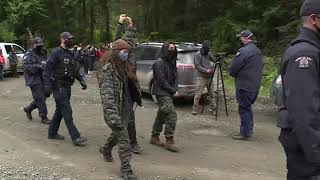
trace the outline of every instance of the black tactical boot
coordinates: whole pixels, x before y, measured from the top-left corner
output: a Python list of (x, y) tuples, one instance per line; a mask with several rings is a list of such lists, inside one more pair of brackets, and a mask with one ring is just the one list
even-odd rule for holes
[(112, 149), (104, 147), (100, 147), (99, 150), (99, 151), (103, 156), (105, 161), (108, 162), (113, 162), (112, 151)]
[(65, 139), (63, 135), (57, 134), (53, 136), (50, 136), (49, 134), (48, 139), (59, 140), (64, 140)]
[(123, 179), (124, 180), (138, 180), (138, 177), (135, 175), (134, 175), (132, 171), (127, 171), (129, 172), (121, 172), (121, 176)]
[(51, 122), (50, 118), (49, 120), (45, 115), (45, 117), (41, 117), (41, 120), (42, 124), (47, 124), (48, 126)]
[(30, 107), (24, 107), (24, 112), (25, 112), (28, 119), (31, 120), (33, 119), (31, 118), (33, 118), (31, 113), (32, 111)]

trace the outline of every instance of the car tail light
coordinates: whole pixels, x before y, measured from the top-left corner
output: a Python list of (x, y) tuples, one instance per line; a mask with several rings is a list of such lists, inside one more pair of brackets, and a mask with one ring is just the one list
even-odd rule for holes
[(194, 69), (195, 68), (194, 64), (178, 64), (176, 65), (178, 69)]

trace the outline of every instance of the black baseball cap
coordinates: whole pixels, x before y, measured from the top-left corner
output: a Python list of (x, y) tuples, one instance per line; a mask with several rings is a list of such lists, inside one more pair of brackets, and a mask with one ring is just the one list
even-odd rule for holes
[(253, 39), (254, 35), (253, 34), (250, 30), (244, 30), (240, 32), (240, 34), (235, 35), (238, 37), (246, 37), (252, 39)]
[(69, 32), (63, 32), (60, 34), (60, 38), (69, 39), (73, 38), (74, 36)]
[(32, 42), (34, 42), (32, 43), (36, 46), (43, 46), (44, 45), (43, 40), (43, 39), (39, 37), (35, 37)]
[(301, 7), (300, 12), (300, 16), (308, 16), (312, 14), (315, 14), (320, 15), (320, 0), (305, 0)]

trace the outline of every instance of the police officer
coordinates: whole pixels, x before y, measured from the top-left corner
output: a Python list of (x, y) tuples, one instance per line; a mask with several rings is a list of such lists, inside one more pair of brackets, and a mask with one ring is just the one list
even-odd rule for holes
[(84, 91), (87, 87), (85, 82), (77, 70), (73, 53), (68, 49), (72, 48), (73, 42), (73, 36), (68, 32), (64, 32), (60, 34), (61, 46), (54, 49), (48, 60), (45, 71), (45, 86), (46, 94), (50, 94), (52, 91), (56, 104), (56, 109), (50, 125), (48, 131), (48, 139), (64, 140), (64, 137), (58, 133), (58, 131), (62, 118), (64, 119), (68, 130), (74, 145), (79, 146), (85, 146), (87, 139), (80, 136), (80, 134), (77, 129), (73, 122), (72, 111), (71, 105), (70, 104), (71, 88), (76, 78), (80, 83)]
[(259, 92), (261, 84), (263, 64), (262, 61), (262, 53), (258, 47), (253, 43), (254, 37), (252, 32), (248, 30), (244, 30), (240, 34), (236, 35), (241, 38), (240, 39), (243, 45), (240, 49), (236, 56), (233, 60), (230, 67), (229, 72), (230, 75), (235, 78), (236, 96), (240, 118), (241, 120), (240, 133), (232, 136), (232, 138), (236, 140), (248, 140), (252, 136), (253, 132), (254, 123), (253, 118), (253, 114), (251, 106), (255, 102)]
[(41, 118), (41, 122), (44, 124), (50, 124), (50, 120), (47, 118), (47, 114), (46, 97), (44, 92), (43, 79), (42, 72), (43, 74), (44, 65), (46, 61), (46, 56), (43, 52), (43, 40), (39, 37), (35, 37), (33, 40), (33, 49), (25, 54), (24, 59), (24, 74), (26, 86), (29, 86), (31, 90), (33, 98), (33, 100), (28, 106), (24, 107), (24, 110), (29, 120), (32, 120), (32, 114), (31, 114), (34, 109), (38, 108), (39, 114)]
[(320, 99), (320, 69), (319, 65), (320, 61), (320, 0), (305, 0), (301, 8), (300, 13), (303, 20), (303, 26), (298, 37), (292, 41), (284, 55), (281, 70), (281, 74), (283, 82), (284, 102), (284, 106), (279, 110), (278, 117), (278, 125), (281, 129), (279, 140), (283, 147), (287, 157), (287, 167), (288, 171), (287, 176), (287, 180), (320, 180), (320, 174)]

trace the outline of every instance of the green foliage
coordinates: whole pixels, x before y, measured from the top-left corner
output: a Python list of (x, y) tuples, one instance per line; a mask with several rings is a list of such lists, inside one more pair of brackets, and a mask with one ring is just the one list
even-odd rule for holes
[(7, 28), (9, 27), (6, 22), (2, 22), (1, 24), (0, 22), (0, 42), (14, 42), (12, 41), (16, 40), (15, 34), (13, 33), (11, 29)]

